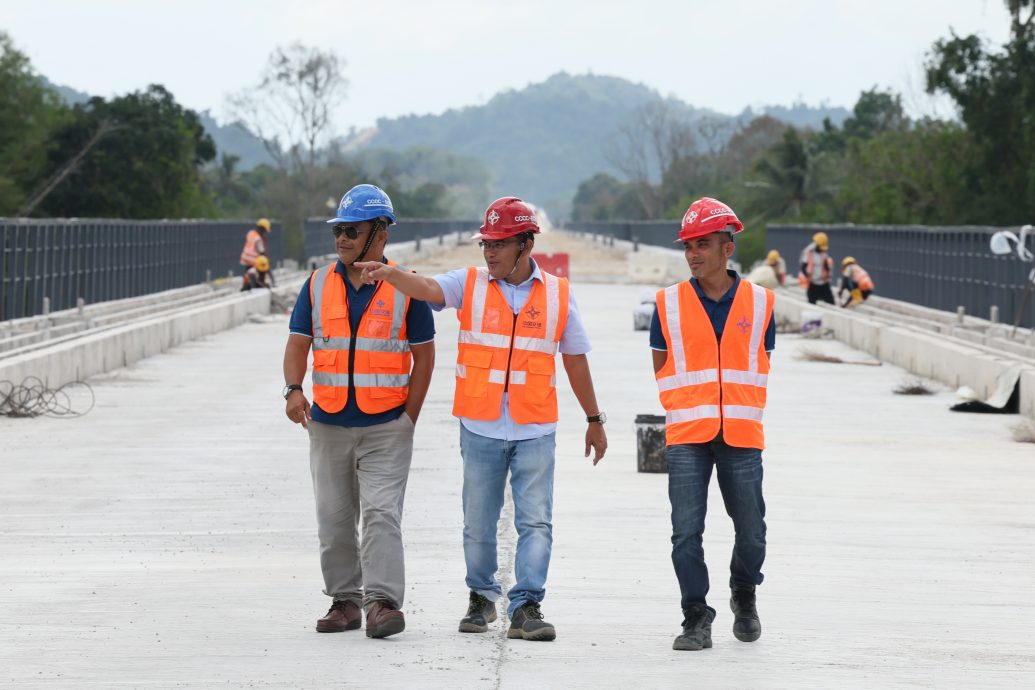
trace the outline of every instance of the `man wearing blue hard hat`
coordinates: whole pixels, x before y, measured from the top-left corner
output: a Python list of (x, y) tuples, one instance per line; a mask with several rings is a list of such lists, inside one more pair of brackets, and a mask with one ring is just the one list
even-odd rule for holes
[[(368, 183), (352, 187), (342, 198), (335, 217), (327, 221), (335, 238), (337, 261), (314, 272), (302, 288), (292, 313), (284, 360), (286, 414), (291, 421), (307, 428), (310, 440), (310, 463), (316, 503), (324, 593), (334, 599), (329, 611), (315, 624), (318, 632), (341, 632), (360, 628), (365, 608), (367, 637), (382, 638), (404, 631), (405, 622), (402, 610), (405, 588), (401, 517), (412, 452), (414, 428), (430, 383), (434, 362), (434, 322), (427, 303), (411, 299), (386, 282), (363, 284), (362, 272), (352, 264), (364, 260), (397, 265), (383, 257), (390, 224), (397, 222), (390, 198), (382, 189)], [(302, 388), (311, 348), (313, 357), (311, 406)]]

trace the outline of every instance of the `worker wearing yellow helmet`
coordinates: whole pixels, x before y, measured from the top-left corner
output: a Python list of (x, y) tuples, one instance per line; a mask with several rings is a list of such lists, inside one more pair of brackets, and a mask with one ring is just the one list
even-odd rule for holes
[(260, 218), (256, 222), (253, 228), (249, 230), (246, 239), (240, 258), (240, 262), (242, 266), (254, 266), (256, 259), (260, 256), (268, 255), (268, 240), (271, 229), (271, 224), (268, 218)]
[(839, 300), (844, 293), (848, 291), (848, 295), (840, 305), (844, 307), (854, 306), (865, 301), (874, 289), (874, 284), (868, 273), (857, 262), (854, 257), (848, 256), (843, 259), (841, 263), (842, 279), (838, 294)]
[(269, 237), (271, 230), (271, 224), (268, 218), (259, 218), (253, 228), (249, 230), (240, 256), (240, 264), (246, 267), (245, 283), (248, 283), (248, 269), (255, 268), (258, 258), (266, 258), (267, 266), (264, 272), (268, 282), (272, 282), (272, 275), (269, 271), (268, 255), (269, 251)]
[(802, 251), (799, 262), (798, 282), (805, 289), (809, 303), (814, 304), (819, 301), (835, 304), (830, 282), (833, 271), (833, 259), (828, 255), (829, 239), (825, 232), (816, 232), (812, 238), (812, 242)]
[(249, 267), (244, 274), (241, 291), (246, 291), (258, 288), (264, 288), (268, 289), (270, 286), (270, 262), (266, 256), (260, 255), (255, 261), (254, 265)]
[(766, 259), (766, 264), (772, 267), (775, 273), (780, 286), (784, 286), (786, 279), (786, 262), (775, 248), (768, 252)]

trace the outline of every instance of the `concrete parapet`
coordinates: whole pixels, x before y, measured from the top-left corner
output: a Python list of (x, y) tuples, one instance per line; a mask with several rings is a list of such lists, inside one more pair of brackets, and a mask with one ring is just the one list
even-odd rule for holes
[(803, 311), (810, 310), (822, 313), (822, 329), (830, 331), (835, 338), (882, 361), (898, 366), (914, 374), (935, 380), (952, 387), (969, 386), (984, 400), (995, 392), (998, 377), (1013, 366), (1021, 362), (1025, 367), (1020, 380), (1020, 412), (1035, 420), (1035, 366), (1009, 352), (992, 353), (987, 346), (973, 345), (942, 334), (903, 325), (894, 325), (843, 309), (824, 304), (814, 305), (788, 291), (777, 291), (775, 310), (777, 319), (801, 324)]
[(147, 357), (158, 354), (187, 341), (238, 326), (252, 314), (269, 314), (271, 295), (267, 290), (254, 290), (246, 293), (238, 293), (206, 303), (113, 328), (0, 361), (0, 380), (9, 380), (17, 384), (30, 376), (38, 377), (49, 387), (54, 388), (98, 374), (129, 365)]

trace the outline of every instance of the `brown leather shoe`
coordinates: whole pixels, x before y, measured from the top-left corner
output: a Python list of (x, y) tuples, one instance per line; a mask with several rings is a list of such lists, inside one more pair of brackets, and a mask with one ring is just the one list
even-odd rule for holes
[(320, 632), (340, 632), (359, 629), (361, 625), (362, 613), (357, 605), (351, 601), (335, 600), (326, 615), (317, 621), (316, 630)]
[(403, 612), (392, 608), (387, 601), (376, 601), (367, 609), (366, 636), (373, 638), (382, 638), (402, 632), (406, 628)]

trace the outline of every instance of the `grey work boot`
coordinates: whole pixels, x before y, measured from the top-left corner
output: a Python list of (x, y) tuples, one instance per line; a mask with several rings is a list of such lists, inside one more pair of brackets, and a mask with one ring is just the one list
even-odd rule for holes
[(711, 630), (711, 624), (715, 616), (715, 612), (704, 604), (695, 604), (684, 612), (683, 633), (674, 640), (673, 649), (683, 651), (696, 651), (712, 647)]
[(527, 602), (515, 611), (511, 617), (511, 624), (507, 632), (507, 637), (513, 639), (521, 639), (533, 641), (553, 641), (556, 636), (554, 625), (544, 621), (538, 602)]
[(459, 626), (459, 632), (474, 633), (483, 633), (488, 631), (488, 624), (497, 620), (495, 604), (482, 595), (472, 591), (470, 595), (470, 601), (467, 613), (461, 620)]
[(736, 638), (743, 642), (752, 642), (758, 640), (761, 634), (761, 627), (756, 608), (756, 600), (754, 587), (736, 587), (731, 590), (730, 606), (734, 616), (733, 633)]

